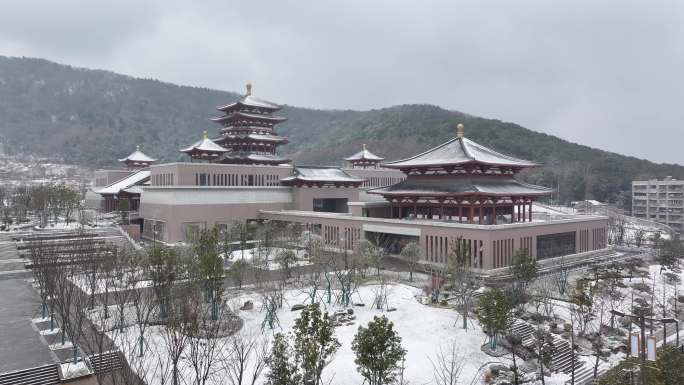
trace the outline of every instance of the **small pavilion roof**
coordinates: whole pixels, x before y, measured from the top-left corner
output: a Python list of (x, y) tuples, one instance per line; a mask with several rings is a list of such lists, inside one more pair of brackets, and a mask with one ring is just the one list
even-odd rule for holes
[(118, 194), (122, 191), (130, 189), (134, 186), (142, 185), (145, 182), (149, 180), (150, 176), (150, 170), (140, 170), (96, 191), (95, 192), (101, 195), (114, 195)]
[(511, 156), (505, 155), (487, 147), (481, 145), (464, 137), (459, 136), (427, 151), (409, 158), (390, 162), (383, 163), (383, 167), (403, 169), (409, 168), (432, 167), (459, 165), (471, 163), (477, 163), (495, 166), (516, 167), (532, 167), (539, 166), (538, 163), (516, 158)]
[(269, 110), (274, 111), (281, 109), (281, 106), (274, 103), (257, 98), (251, 95), (251, 91), (252, 87), (251, 84), (246, 84), (246, 91), (247, 89), (246, 95), (237, 101), (226, 105), (217, 107), (218, 110), (223, 111), (228, 111), (240, 105), (245, 106)]
[(294, 175), (281, 179), (281, 182), (288, 183), (296, 182), (298, 181), (306, 183), (327, 183), (332, 184), (336, 183), (347, 184), (362, 184), (366, 179), (356, 177), (351, 175), (339, 168), (335, 167), (298, 166), (296, 166), (293, 171)]
[(156, 159), (150, 157), (140, 151), (139, 146), (136, 146), (136, 150), (125, 158), (119, 159), (120, 162), (137, 163), (151, 163), (156, 161)]
[(365, 144), (363, 144), (363, 150), (349, 157), (345, 158), (346, 161), (360, 161), (364, 160), (369, 161), (379, 161), (377, 162), (384, 160), (384, 158), (378, 156), (368, 151)]
[(427, 179), (423, 180), (419, 179), (406, 179), (394, 185), (378, 188), (368, 190), (368, 193), (386, 196), (440, 196), (473, 195), (506, 196), (539, 196), (552, 194), (554, 190), (546, 187), (534, 185), (523, 182), (510, 178), (488, 178), (476, 177), (472, 178), (444, 179), (444, 178)]
[(206, 153), (215, 153), (219, 154), (228, 152), (229, 150), (217, 144), (207, 137), (207, 134), (205, 130), (203, 139), (200, 140), (187, 147), (179, 150), (182, 152), (187, 153), (197, 152)]

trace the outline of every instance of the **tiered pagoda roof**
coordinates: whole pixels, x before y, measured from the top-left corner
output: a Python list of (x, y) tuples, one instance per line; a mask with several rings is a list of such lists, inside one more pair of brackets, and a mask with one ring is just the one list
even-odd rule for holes
[(455, 180), (433, 179), (425, 179), (421, 180), (411, 179), (407, 179), (393, 185), (369, 191), (369, 193), (381, 194), (385, 196), (428, 197), (443, 197), (483, 195), (490, 196), (500, 196), (509, 197), (514, 195), (533, 196), (541, 196), (548, 195), (554, 191), (545, 187), (534, 185), (512, 179), (490, 178), (482, 177), (470, 178), (466, 177)]
[(274, 164), (289, 163), (289, 160), (276, 154), (277, 146), (288, 143), (287, 139), (278, 135), (275, 131), (275, 125), (282, 122), (287, 118), (271, 115), (282, 108), (278, 105), (255, 97), (251, 94), (252, 88), (248, 83), (246, 96), (233, 103), (216, 108), (225, 114), (210, 119), (222, 125), (221, 136), (214, 139), (216, 143), (230, 150), (221, 162), (226, 163), (259, 164)]
[[(459, 123), (457, 137), (415, 156), (405, 159), (383, 163), (382, 167), (399, 169), (408, 175), (406, 179), (394, 185), (369, 190), (368, 193), (381, 195), (393, 205), (392, 215), (403, 219), (406, 215), (433, 218), (437, 213), (441, 219), (457, 217), (462, 222), (464, 213), (471, 224), (477, 212), (478, 223), (497, 223), (497, 216), (511, 215), (510, 222), (532, 220), (531, 209), (531, 202), (538, 197), (553, 194), (554, 190), (518, 181), (513, 177), (522, 169), (539, 166), (539, 164), (500, 153), (464, 137), (463, 126)], [(525, 213), (527, 205), (529, 212)]]
[(152, 158), (141, 152), (139, 146), (136, 146), (136, 150), (125, 158), (119, 159), (119, 162), (125, 163), (128, 168), (143, 168), (147, 167), (152, 163), (156, 161), (157, 159)]
[(193, 159), (209, 161), (215, 161), (220, 160), (222, 156), (229, 151), (229, 150), (215, 143), (215, 142), (208, 138), (206, 130), (202, 139), (185, 148), (179, 150), (189, 155)]
[(350, 163), (355, 167), (363, 167), (361, 168), (370, 167), (374, 167), (378, 165), (384, 158), (378, 156), (367, 150), (366, 144), (362, 144), (362, 150), (349, 157), (346, 157), (345, 160)]
[(440, 173), (497, 174), (514, 174), (524, 168), (536, 167), (541, 164), (505, 155), (472, 141), (462, 136), (457, 137), (427, 151), (406, 159), (383, 163), (383, 167), (399, 169), (407, 173), (427, 174)]
[(366, 180), (351, 175), (339, 168), (333, 167), (298, 166), (293, 169), (293, 176), (281, 179), (281, 183), (288, 186), (305, 187), (323, 187), (327, 186), (344, 187), (358, 187)]

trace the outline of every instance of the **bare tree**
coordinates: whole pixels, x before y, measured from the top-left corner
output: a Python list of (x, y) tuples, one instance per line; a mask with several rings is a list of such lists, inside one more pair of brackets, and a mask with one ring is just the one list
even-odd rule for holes
[(470, 310), (472, 306), (472, 298), (475, 291), (478, 287), (471, 265), (471, 253), (463, 238), (459, 237), (451, 243), (448, 263), (448, 267), (454, 291), (458, 299), (462, 320), (463, 329), (467, 330), (468, 326), (467, 324)]
[[(173, 385), (180, 385), (180, 365), (181, 359), (190, 345), (192, 339), (193, 331), (196, 330), (197, 308), (193, 305), (201, 301), (201, 295), (195, 290), (188, 288), (174, 288), (172, 290), (171, 296), (167, 301), (167, 308), (166, 325), (162, 329), (163, 349), (171, 365), (171, 375)], [(200, 296), (200, 298), (193, 298), (193, 296)]]
[(459, 379), (461, 375), (463, 367), (466, 358), (460, 353), (461, 347), (454, 339), (448, 346), (441, 346), (433, 358), (429, 358), (433, 369), (434, 380), (436, 385), (455, 385), (459, 384)]
[(227, 380), (230, 385), (255, 385), (267, 365), (267, 361), (269, 354), (269, 348), (268, 339), (264, 338), (263, 336), (241, 332), (234, 335), (229, 339), (228, 346), (229, 356), (224, 358), (223, 365)]
[(223, 359), (223, 353), (228, 341), (223, 335), (229, 326), (228, 323), (228, 315), (224, 306), (219, 306), (217, 315), (213, 307), (209, 308), (201, 301), (197, 301), (200, 296), (195, 296), (190, 299), (192, 307), (197, 310), (191, 314), (191, 319), (185, 320), (191, 324), (187, 331), (191, 334), (187, 342), (187, 350), (185, 354), (185, 358), (192, 368), (194, 373), (194, 384), (199, 385), (204, 385), (212, 382), (212, 380), (218, 376), (217, 369)]

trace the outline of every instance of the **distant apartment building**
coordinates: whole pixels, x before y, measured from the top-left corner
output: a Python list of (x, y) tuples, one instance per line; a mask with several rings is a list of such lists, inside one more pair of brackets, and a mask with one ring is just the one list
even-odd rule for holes
[(671, 177), (667, 177), (662, 180), (632, 181), (632, 214), (636, 217), (654, 221), (668, 225), (678, 232), (684, 231), (684, 180), (678, 180)]

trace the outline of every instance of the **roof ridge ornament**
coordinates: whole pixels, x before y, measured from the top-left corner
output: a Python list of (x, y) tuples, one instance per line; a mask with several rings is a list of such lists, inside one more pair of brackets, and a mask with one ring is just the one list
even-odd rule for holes
[(252, 85), (251, 83), (247, 83), (246, 86), (246, 96), (251, 96), (252, 92)]
[(136, 145), (136, 151), (139, 151), (140, 149), (140, 145), (138, 145), (140, 144)]
[(365, 152), (367, 150), (365, 142), (363, 145), (362, 143), (362, 147)]
[(208, 138), (208, 134), (206, 130), (204, 130), (203, 133), (203, 139), (207, 139)]
[(457, 138), (463, 138), (464, 136), (464, 126), (462, 123), (458, 123), (456, 127), (457, 129)]

